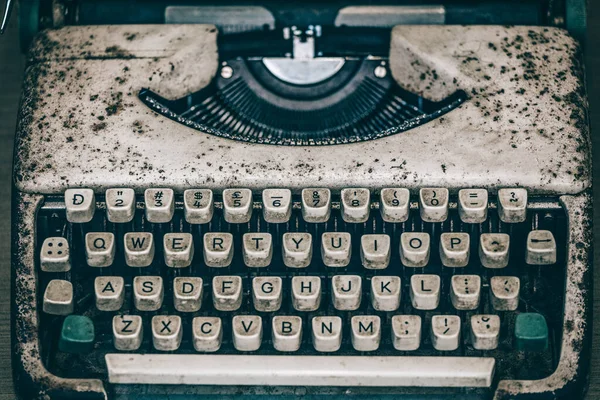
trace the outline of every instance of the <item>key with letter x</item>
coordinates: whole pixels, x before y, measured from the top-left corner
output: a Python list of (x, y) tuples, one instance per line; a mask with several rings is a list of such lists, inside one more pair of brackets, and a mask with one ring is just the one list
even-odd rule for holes
[(156, 350), (165, 351), (173, 351), (178, 349), (182, 339), (181, 319), (179, 316), (157, 315), (152, 318), (152, 328), (153, 344)]

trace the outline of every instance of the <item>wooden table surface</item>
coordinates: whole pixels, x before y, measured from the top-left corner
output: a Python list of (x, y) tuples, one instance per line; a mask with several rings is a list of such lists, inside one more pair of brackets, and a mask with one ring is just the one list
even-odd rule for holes
[[(10, 185), (12, 162), (12, 148), (24, 61), (19, 51), (17, 26), (14, 14), (10, 26), (6, 34), (0, 37), (0, 186), (5, 188), (0, 192), (0, 400), (11, 400), (15, 398), (12, 386), (10, 352), (10, 190)], [(591, 119), (592, 127), (600, 127), (600, 51), (600, 6), (590, 10), (588, 25), (590, 29), (588, 42), (587, 63), (588, 85), (591, 108)], [(600, 254), (595, 254), (596, 266), (594, 274), (595, 283), (594, 308), (594, 329), (591, 382), (587, 399), (600, 399), (600, 267)], [(596, 134), (593, 138), (595, 159), (600, 155), (600, 134)], [(598, 234), (600, 227), (600, 212), (595, 212), (595, 238), (600, 238)], [(594, 176), (600, 179), (600, 161), (594, 164)], [(600, 191), (595, 190), (595, 202), (600, 205)], [(599, 188), (596, 182), (595, 189)]]

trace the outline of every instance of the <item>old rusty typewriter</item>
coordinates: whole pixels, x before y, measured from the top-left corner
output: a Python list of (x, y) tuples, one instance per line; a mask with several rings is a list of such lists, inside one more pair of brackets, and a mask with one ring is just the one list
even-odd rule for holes
[(586, 388), (590, 345), (591, 225), (590, 139), (579, 36), (584, 28), (584, 2), (556, 0), (407, 2), (403, 1), (216, 1), (38, 0), (21, 2), (18, 11), (22, 40), (29, 49), (14, 157), (12, 335), (15, 382), (23, 399), (291, 399), (581, 399)]

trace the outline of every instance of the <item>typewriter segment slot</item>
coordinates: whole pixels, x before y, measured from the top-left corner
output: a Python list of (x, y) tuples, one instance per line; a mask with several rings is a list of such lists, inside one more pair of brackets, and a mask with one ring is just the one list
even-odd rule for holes
[[(388, 68), (389, 30), (381, 28), (355, 28), (351, 27), (325, 28), (313, 26), (303, 29), (295, 27), (282, 29), (282, 34), (271, 31), (222, 34), (218, 43), (221, 65), (218, 74), (206, 88), (174, 101), (167, 100), (148, 89), (143, 89), (139, 95), (142, 101), (157, 112), (185, 125), (204, 132), (231, 139), (255, 143), (283, 145), (329, 145), (365, 141), (396, 134), (426, 123), (452, 110), (466, 100), (467, 96), (463, 91), (458, 91), (442, 101), (434, 102), (403, 89), (395, 81)], [(256, 48), (256, 43), (262, 43), (261, 48)]]

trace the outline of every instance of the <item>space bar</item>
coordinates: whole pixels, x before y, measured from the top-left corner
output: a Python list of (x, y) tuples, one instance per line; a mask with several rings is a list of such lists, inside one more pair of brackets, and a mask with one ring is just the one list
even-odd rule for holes
[(110, 384), (179, 384), (202, 385), (252, 385), (281, 386), (382, 386), (395, 387), (399, 386), (462, 387), (491, 387), (495, 364), (494, 358), (464, 357), (342, 356), (290, 356), (167, 354), (106, 354), (106, 360)]

